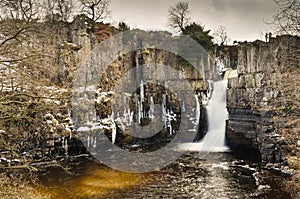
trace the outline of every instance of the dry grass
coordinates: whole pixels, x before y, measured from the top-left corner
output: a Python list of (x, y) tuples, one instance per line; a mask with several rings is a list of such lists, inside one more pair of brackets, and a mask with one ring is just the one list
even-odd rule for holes
[(295, 169), (295, 173), (291, 178), (286, 184), (286, 188), (289, 193), (291, 193), (293, 198), (297, 199), (300, 198), (300, 160), (298, 156), (298, 158), (294, 156), (293, 157), (289, 157), (289, 163), (291, 168)]
[(7, 177), (6, 173), (1, 173), (0, 176), (0, 198), (3, 199), (46, 199), (51, 198), (49, 195), (41, 193), (38, 190), (34, 185), (32, 185), (22, 177)]

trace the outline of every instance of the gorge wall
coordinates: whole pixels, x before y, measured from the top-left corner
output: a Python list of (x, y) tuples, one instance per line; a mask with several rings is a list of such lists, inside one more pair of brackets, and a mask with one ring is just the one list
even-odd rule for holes
[(256, 41), (249, 43), (241, 43), (237, 46), (238, 52), (238, 58), (236, 76), (228, 79), (227, 106), (229, 113), (229, 119), (227, 123), (227, 139), (230, 146), (237, 149), (244, 148), (254, 148), (259, 150), (261, 154), (262, 162), (287, 164), (287, 156), (298, 156), (299, 146), (299, 119), (299, 108), (297, 104), (299, 104), (299, 54), (300, 38), (296, 36), (287, 36), (272, 37), (269, 42)]
[[(232, 48), (224, 55), (216, 53), (216, 57), (224, 59), (227, 66), (233, 69), (237, 68), (237, 77), (228, 78), (227, 108), (229, 112), (229, 119), (227, 125), (227, 136), (228, 144), (234, 148), (257, 148), (261, 153), (264, 162), (277, 162), (286, 163), (287, 155), (299, 156), (300, 134), (299, 87), (299, 37), (293, 36), (282, 36), (275, 38), (271, 38), (269, 42), (258, 41), (250, 43), (242, 43)], [(96, 43), (102, 41), (118, 32), (115, 28), (99, 22), (99, 27), (95, 33), (90, 33), (89, 20), (83, 16), (78, 16), (73, 22), (69, 23), (40, 24), (48, 35), (36, 35), (30, 42), (30, 47), (48, 53), (53, 52), (54, 62), (47, 61), (45, 65), (53, 70), (55, 77), (51, 78), (51, 82), (57, 82), (50, 87), (42, 86), (35, 88), (43, 88), (44, 93), (49, 92), (49, 101), (41, 100), (41, 107), (48, 106), (45, 110), (40, 112), (38, 125), (32, 125), (32, 130), (26, 130), (19, 129), (19, 134), (13, 142), (7, 141), (12, 135), (17, 134), (15, 129), (11, 130), (9, 126), (5, 129), (0, 129), (8, 138), (4, 139), (8, 147), (0, 150), (10, 150), (10, 145), (17, 145), (18, 152), (25, 154), (34, 150), (38, 157), (49, 155), (65, 154), (74, 155), (86, 152), (81, 142), (87, 142), (89, 138), (79, 141), (71, 117), (71, 108), (72, 84), (76, 74), (76, 70), (84, 60)], [(163, 64), (180, 71), (184, 77), (188, 80), (198, 95), (200, 103), (208, 88), (206, 80), (213, 79), (212, 74), (216, 73), (215, 65), (211, 63), (205, 56), (197, 64), (206, 66), (205, 70), (199, 72), (180, 60), (176, 55), (165, 51), (153, 48), (143, 48), (143, 44), (135, 41), (131, 45), (139, 46), (138, 50), (119, 55), (119, 58), (109, 65), (101, 77), (96, 95), (97, 109), (97, 115), (103, 118), (111, 116), (110, 101), (113, 97), (109, 94), (118, 80), (130, 69), (145, 64)], [(161, 87), (153, 87), (145, 85), (145, 102), (146, 110), (151, 106), (151, 94), (161, 94)], [(205, 110), (202, 106), (200, 122), (205, 122)], [(178, 103), (182, 105), (183, 100), (191, 100), (195, 99), (185, 99), (184, 94), (179, 101), (174, 100), (174, 104)], [(169, 78), (161, 85), (177, 83)], [(2, 84), (1, 90), (6, 92), (7, 85)], [(170, 33), (160, 32), (159, 34), (171, 37)], [(5, 152), (2, 156), (8, 159), (6, 154), (11, 152)], [(157, 103), (162, 104), (161, 100), (153, 100)], [(184, 93), (187, 88), (179, 88)], [(138, 90), (135, 97), (140, 98)], [(206, 128), (203, 124), (202, 135)], [(14, 155), (10, 155), (9, 159), (14, 159)], [(37, 99), (45, 99), (44, 95)], [(225, 46), (221, 51), (227, 51)], [(163, 72), (168, 75), (168, 70)], [(19, 109), (19, 103), (15, 106)], [(195, 139), (201, 139), (200, 135)], [(54, 93), (59, 96), (53, 97)], [(140, 75), (145, 75), (140, 71)], [(179, 111), (174, 108), (174, 112)]]
[[(51, 73), (47, 70), (41, 72), (45, 77), (45, 81), (34, 81), (34, 86), (29, 89), (24, 78), (33, 79), (31, 75), (26, 76), (22, 79), (17, 75), (17, 71), (12, 73), (5, 67), (1, 68), (11, 76), (0, 75), (0, 91), (6, 96), (11, 95), (11, 102), (3, 98), (4, 102), (0, 104), (3, 114), (19, 116), (21, 106), (25, 100), (30, 106), (24, 103), (24, 114), (31, 114), (29, 119), (35, 121), (26, 123), (23, 119), (7, 117), (9, 121), (5, 122), (0, 121), (0, 130), (3, 142), (0, 149), (0, 164), (22, 164), (28, 160), (23, 161), (22, 157), (32, 160), (39, 160), (46, 156), (55, 157), (87, 153), (85, 146), (92, 145), (87, 142), (95, 143), (94, 137), (89, 135), (84, 139), (79, 139), (72, 117), (72, 94), (73, 84), (76, 77), (76, 72), (96, 44), (119, 32), (116, 28), (108, 24), (98, 23), (95, 32), (91, 31), (91, 21), (85, 15), (79, 15), (71, 22), (54, 21), (37, 23), (31, 25), (44, 31), (34, 31), (26, 44), (26, 50), (30, 49), (35, 52), (41, 52), (47, 55), (45, 60), (37, 59), (37, 65), (47, 69), (51, 69)], [(115, 98), (111, 94), (117, 81), (129, 70), (144, 64), (162, 64), (178, 70), (181, 76), (187, 78), (194, 90), (203, 95), (207, 88), (205, 78), (211, 78), (212, 65), (206, 55), (197, 64), (206, 65), (205, 69), (198, 71), (175, 55), (163, 50), (152, 48), (145, 48), (141, 42), (135, 40), (131, 43), (139, 49), (123, 54), (119, 54), (118, 58), (108, 66), (106, 71), (101, 71), (102, 73), (96, 93), (97, 119), (112, 118), (110, 100)], [(157, 99), (153, 98), (154, 103), (162, 104), (162, 95), (169, 91), (161, 92), (163, 86), (180, 83), (174, 79), (166, 79), (157, 88), (145, 84), (144, 88), (146, 93), (143, 107), (145, 112), (150, 108), (152, 95), (157, 94)], [(172, 103), (176, 104), (191, 101), (195, 101), (195, 97), (185, 99), (186, 88), (178, 87), (182, 95), (178, 101), (172, 101), (172, 97), (166, 99), (167, 106)], [(163, 32), (151, 32), (159, 37), (172, 37), (171, 33)], [(167, 70), (158, 75), (166, 77), (173, 77)], [(90, 117), (89, 124), (85, 126), (89, 128), (91, 124), (100, 125)], [(134, 115), (138, 115), (137, 106), (132, 106), (130, 111), (134, 111)], [(21, 103), (18, 102), (16, 96), (25, 96)], [(111, 127), (109, 132), (105, 131), (108, 137), (112, 137)], [(10, 76), (14, 78), (15, 84), (10, 84)], [(147, 76), (142, 70), (137, 76)], [(135, 95), (137, 99), (141, 98), (138, 90)], [(11, 113), (12, 107), (15, 107), (16, 114)], [(175, 112), (179, 109), (173, 107), (171, 111)], [(132, 105), (139, 102), (134, 98)], [(142, 35), (147, 35), (145, 31), (140, 31)], [(112, 120), (118, 117), (117, 112)], [(99, 133), (103, 133), (106, 129), (102, 129)], [(121, 118), (124, 112), (119, 112)], [(91, 94), (95, 97), (95, 91)], [(162, 134), (168, 134), (167, 130)], [(96, 132), (90, 131), (91, 135)], [(201, 94), (198, 99), (201, 101)], [(37, 79), (42, 79), (39, 75)], [(203, 111), (201, 117), (204, 118)], [(97, 128), (92, 126), (93, 130)], [(18, 87), (19, 83), (22, 87)]]
[[(214, 66), (207, 56), (202, 56), (199, 62), (206, 67), (203, 71), (198, 71), (192, 66), (178, 57), (176, 54), (154, 47), (146, 47), (143, 39), (138, 40), (140, 36), (146, 35), (144, 31), (138, 31), (135, 36), (137, 38), (129, 41), (129, 46), (133, 46), (138, 49), (124, 53), (119, 53), (118, 59), (109, 65), (105, 71), (101, 71), (99, 83), (97, 87), (96, 99), (97, 119), (101, 120), (106, 118), (117, 121), (117, 126), (122, 127), (117, 129), (116, 133), (111, 132), (108, 136), (110, 139), (123, 146), (128, 145), (139, 145), (143, 143), (155, 145), (164, 144), (171, 139), (178, 126), (179, 117), (174, 121), (169, 119), (175, 115), (179, 116), (181, 107), (187, 108), (188, 104), (195, 103), (195, 95), (194, 90), (197, 90), (199, 103), (207, 89), (202, 72), (205, 71), (205, 78), (212, 78), (213, 74), (208, 66)], [(153, 116), (151, 106), (155, 104), (160, 105), (164, 104), (167, 106), (161, 110), (167, 114), (156, 113), (155, 116), (162, 115), (162, 120), (166, 120), (165, 127), (161, 132), (159, 136), (153, 136), (154, 139), (138, 139), (131, 136), (128, 130), (132, 122), (142, 124), (145, 119), (146, 123)], [(127, 90), (127, 82), (135, 82), (141, 87), (134, 91), (121, 93), (115, 92), (115, 86), (121, 78), (125, 78), (121, 90)], [(167, 37), (171, 38), (171, 34), (162, 32), (157, 32), (148, 34), (151, 38), (151, 34), (156, 38), (160, 36), (163, 38)], [(192, 87), (192, 96), (189, 96), (189, 90), (182, 82), (183, 78), (188, 80)], [(124, 110), (112, 110), (112, 102), (117, 100)], [(159, 65), (166, 65), (178, 71), (178, 75), (167, 68), (159, 69)], [(126, 73), (131, 70), (135, 71), (127, 80)], [(141, 67), (148, 64), (146, 68), (152, 65), (152, 69), (144, 70)], [(89, 121), (93, 121), (94, 114), (90, 114)], [(196, 115), (191, 111), (187, 111), (191, 116)], [(158, 68), (159, 72), (153, 72), (153, 68)], [(155, 80), (152, 84), (147, 83), (148, 80)], [(94, 135), (100, 133), (90, 131)], [(77, 115), (82, 119), (87, 117)], [(89, 137), (82, 142), (88, 142)], [(193, 111), (196, 112), (196, 110), (193, 105)], [(89, 135), (88, 131), (83, 134)], [(170, 88), (170, 92), (165, 88)], [(175, 91), (171, 89), (176, 87)], [(82, 125), (87, 126), (84, 122)], [(127, 120), (132, 117), (129, 122)], [(157, 81), (155, 75), (158, 77)], [(130, 105), (128, 108), (128, 101)]]

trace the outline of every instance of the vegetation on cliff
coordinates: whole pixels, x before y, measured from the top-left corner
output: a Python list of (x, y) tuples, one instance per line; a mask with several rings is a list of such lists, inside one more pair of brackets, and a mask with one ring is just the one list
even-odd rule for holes
[[(130, 26), (121, 21), (117, 28), (98, 21), (109, 15), (108, 7), (110, 0), (89, 1), (81, 0), (82, 13), (74, 17), (73, 22), (68, 21), (73, 14), (74, 5), (69, 1), (56, 0), (44, 5), (38, 0), (16, 1), (5, 0), (0, 2), (1, 7), (0, 28), (0, 137), (1, 167), (5, 168), (19, 165), (30, 170), (34, 170), (30, 163), (37, 161), (53, 159), (65, 152), (54, 150), (54, 140), (67, 136), (71, 138), (77, 138), (70, 117), (72, 86), (76, 68), (83, 60), (84, 56), (90, 52), (94, 45), (108, 38), (119, 31), (130, 30)], [(271, 104), (275, 113), (272, 118), (274, 122), (274, 131), (285, 137), (285, 142), (289, 146), (285, 152), (289, 158), (289, 162), (296, 170), (297, 174), (294, 179), (293, 184), (299, 183), (300, 132), (299, 73), (299, 45), (291, 41), (288, 45), (279, 47), (275, 57), (270, 56), (274, 61), (272, 66), (276, 77), (274, 82), (269, 82), (271, 86), (276, 87), (280, 92)], [(185, 2), (180, 2), (169, 8), (169, 26), (189, 36), (204, 47), (208, 52), (212, 53), (214, 49), (213, 38), (205, 27), (195, 22), (189, 24), (189, 4)], [(153, 49), (144, 49), (137, 52), (132, 52), (127, 55), (120, 55), (119, 60), (111, 64), (106, 74), (102, 76), (100, 89), (108, 93), (115, 84), (112, 79), (118, 80), (125, 72), (125, 66), (135, 62), (145, 63), (146, 58), (157, 59), (166, 56), (170, 62), (177, 62), (175, 56)], [(274, 16), (275, 22), (288, 33), (299, 34), (299, 1), (275, 0), (283, 6), (281, 12)], [(6, 194), (30, 198), (37, 193), (30, 188), (23, 190), (22, 182), (17, 181), (13, 184), (11, 178), (1, 175), (0, 194)], [(108, 97), (99, 102), (97, 109), (100, 116), (107, 117), (112, 113), (108, 107), (110, 98)], [(187, 74), (198, 79), (200, 75), (191, 70), (186, 70)], [(179, 64), (186, 66), (178, 69), (187, 69), (192, 67), (183, 61)], [(46, 144), (53, 147), (46, 151)], [(221, 42), (226, 43), (226, 39), (221, 37)], [(161, 32), (162, 35), (171, 34), (167, 32)], [(155, 60), (156, 64), (165, 60)], [(159, 57), (160, 52), (165, 54)], [(105, 108), (100, 106), (106, 103)], [(85, 41), (83, 45), (80, 41)]]

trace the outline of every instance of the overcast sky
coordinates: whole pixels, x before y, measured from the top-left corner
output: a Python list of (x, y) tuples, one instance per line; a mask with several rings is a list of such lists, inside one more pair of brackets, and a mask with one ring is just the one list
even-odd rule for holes
[[(191, 11), (191, 20), (199, 23), (205, 26), (205, 28), (214, 31), (221, 25), (226, 26), (228, 34), (232, 40), (242, 41), (246, 40), (251, 41), (258, 39), (264, 39), (264, 33), (267, 31), (272, 31), (272, 26), (265, 24), (264, 19), (271, 19), (272, 15), (277, 11), (278, 7), (273, 0), (185, 0), (189, 3)], [(110, 11), (111, 9), (111, 16), (108, 20), (113, 23), (123, 21), (129, 24), (131, 28), (163, 30), (170, 30), (166, 25), (168, 20), (167, 13), (169, 7), (179, 1), (169, 0), (111, 0)]]

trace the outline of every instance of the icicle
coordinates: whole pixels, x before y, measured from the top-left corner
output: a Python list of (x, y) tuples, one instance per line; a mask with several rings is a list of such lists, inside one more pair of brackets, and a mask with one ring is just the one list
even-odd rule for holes
[(69, 140), (65, 139), (64, 146), (65, 151), (65, 155), (68, 155), (68, 141)]
[(140, 100), (142, 104), (144, 101), (144, 89), (143, 80), (141, 80), (140, 87)]
[(207, 80), (208, 84), (208, 88), (209, 86), (207, 93), (208, 98), (210, 99), (212, 94), (213, 88), (213, 80)]
[(123, 117), (124, 121), (127, 121), (128, 120), (127, 109), (125, 108), (123, 113)]
[(114, 120), (114, 113), (112, 109), (112, 114), (108, 117), (112, 120)]
[(93, 147), (94, 148), (96, 148), (97, 140), (96, 134), (95, 136), (94, 134)]
[(140, 103), (138, 100), (138, 123), (141, 123), (142, 113)]
[(144, 89), (143, 80), (141, 80), (140, 87), (140, 94), (139, 109), (139, 115), (140, 113), (139, 118), (139, 123), (141, 123), (141, 119), (144, 118), (144, 112), (143, 108), (144, 100)]
[[(129, 121), (130, 126), (133, 121), (134, 112), (132, 111), (130, 114)], [(130, 110), (129, 109), (129, 111), (130, 111)]]
[(125, 126), (123, 122), (121, 122), (121, 128), (123, 132), (126, 130)]
[(95, 110), (93, 113), (93, 121), (96, 122), (97, 120), (97, 115)]
[(185, 101), (182, 101), (182, 104), (181, 111), (184, 112), (186, 111), (185, 105)]
[(169, 123), (169, 134), (172, 135), (172, 125), (170, 120)]
[(162, 109), (162, 121), (164, 122), (165, 128), (166, 126), (166, 120), (167, 122), (166, 113), (166, 94), (163, 94)]
[(117, 131), (115, 122), (113, 122), (112, 129), (112, 143), (114, 144), (116, 140), (116, 137)]
[(130, 109), (128, 108), (126, 112), (123, 113), (126, 115), (125, 120), (126, 124), (129, 125), (130, 125), (132, 120), (131, 115)]
[(150, 99), (150, 107), (149, 114), (149, 118), (152, 119), (154, 118), (154, 103), (153, 96), (151, 96)]
[(68, 117), (71, 118), (71, 109), (68, 109)]
[(87, 146), (89, 149), (90, 143), (90, 135), (87, 135)]
[(196, 122), (197, 126), (199, 124), (200, 112), (200, 107), (198, 95), (195, 95), (196, 107), (196, 111), (195, 115), (197, 123)]

